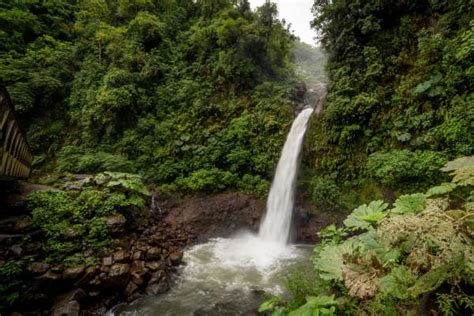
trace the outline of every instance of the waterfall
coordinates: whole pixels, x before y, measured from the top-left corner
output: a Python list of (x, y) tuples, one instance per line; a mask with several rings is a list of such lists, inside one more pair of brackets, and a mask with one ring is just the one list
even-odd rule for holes
[(289, 236), (294, 200), (294, 193), (300, 153), (308, 121), (313, 111), (313, 108), (305, 108), (297, 117), (293, 123), (283, 148), (281, 156), (278, 163), (274, 179), (268, 196), (266, 214), (260, 227), (259, 236), (262, 239), (276, 242), (280, 244), (286, 244)]

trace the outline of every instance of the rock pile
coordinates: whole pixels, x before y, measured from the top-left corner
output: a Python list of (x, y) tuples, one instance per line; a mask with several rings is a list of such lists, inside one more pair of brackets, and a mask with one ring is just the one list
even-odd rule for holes
[[(137, 298), (141, 295), (156, 295), (166, 292), (169, 288), (170, 277), (173, 270), (181, 261), (183, 254), (182, 249), (187, 245), (193, 242), (194, 237), (182, 229), (176, 229), (161, 221), (155, 220), (142, 232), (131, 232), (123, 237), (114, 241), (115, 246), (113, 251), (103, 253), (101, 258), (92, 257), (92, 254), (85, 254), (85, 260), (71, 266), (57, 265), (52, 265), (42, 262), (32, 262), (28, 264), (23, 277), (28, 285), (15, 308), (15, 315), (100, 315), (116, 303), (125, 301), (129, 302)], [(0, 254), (0, 259), (5, 260), (16, 254), (2, 246), (3, 250)], [(90, 262), (95, 260), (95, 264), (85, 264)]]

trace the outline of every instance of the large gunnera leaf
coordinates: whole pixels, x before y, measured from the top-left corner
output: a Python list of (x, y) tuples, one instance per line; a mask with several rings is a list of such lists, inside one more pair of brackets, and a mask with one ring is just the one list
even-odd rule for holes
[(378, 222), (386, 216), (386, 211), (388, 204), (381, 200), (376, 200), (378, 201), (373, 201), (367, 205), (367, 204), (362, 205), (355, 209), (347, 218), (344, 222), (344, 224), (346, 227), (362, 229), (368, 229), (372, 224), (376, 224)]
[(413, 286), (416, 280), (416, 277), (412, 271), (408, 267), (404, 266), (398, 266), (393, 268), (391, 272), (387, 275), (381, 278), (379, 283), (380, 287), (380, 292), (388, 296), (392, 296), (398, 299), (404, 300), (408, 298), (409, 294), (408, 289)]
[(394, 207), (391, 211), (392, 213), (399, 214), (415, 213), (415, 214), (419, 213), (425, 209), (426, 203), (426, 199), (425, 195), (421, 193), (416, 193), (418, 194), (404, 195), (400, 196), (395, 202)]
[(333, 245), (325, 247), (313, 260), (313, 263), (321, 278), (325, 280), (329, 280), (342, 281), (342, 267), (344, 263), (343, 256), (347, 254), (351, 255), (356, 247), (354, 240), (348, 240), (342, 244), (338, 245)]
[(453, 181), (459, 185), (474, 185), (474, 156), (469, 156), (467, 157), (462, 157), (449, 162), (440, 170), (448, 172), (453, 176)]

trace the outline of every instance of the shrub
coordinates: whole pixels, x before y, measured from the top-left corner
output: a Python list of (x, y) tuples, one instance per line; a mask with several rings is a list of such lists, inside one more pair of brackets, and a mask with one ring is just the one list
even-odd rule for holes
[(334, 180), (327, 178), (317, 176), (317, 177), (312, 178), (310, 185), (311, 191), (311, 199), (317, 206), (325, 208), (335, 208), (341, 206), (341, 193), (337, 185)]
[(445, 155), (439, 152), (427, 151), (392, 150), (383, 152), (377, 152), (369, 156), (366, 167), (366, 172), (369, 177), (388, 187), (395, 188), (402, 184), (407, 184), (424, 185), (435, 182), (441, 179), (442, 174), (439, 169), (446, 163), (447, 159)]
[(231, 186), (235, 184), (238, 178), (233, 174), (227, 171), (223, 171), (216, 168), (210, 169), (201, 169), (194, 172), (188, 177), (184, 178), (178, 179), (178, 185), (182, 188), (186, 190), (197, 191), (217, 191), (222, 190)]

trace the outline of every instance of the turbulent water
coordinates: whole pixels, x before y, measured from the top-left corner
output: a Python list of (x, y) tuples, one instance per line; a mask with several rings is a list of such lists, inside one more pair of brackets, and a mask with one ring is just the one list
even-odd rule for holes
[(130, 315), (197, 316), (201, 315), (214, 316), (248, 315), (257, 309), (263, 298), (263, 292), (282, 293), (283, 285), (282, 274), (287, 275), (289, 270), (294, 266), (297, 270), (308, 255), (308, 249), (287, 244), (291, 221), (294, 195), (294, 187), (301, 148), (308, 121), (313, 111), (312, 109), (305, 109), (296, 118), (287, 137), (278, 165), (267, 203), (267, 212), (258, 235), (246, 231), (229, 239), (219, 238), (213, 239), (204, 244), (193, 246), (184, 253), (183, 264), (169, 292), (159, 297), (147, 296), (129, 304), (121, 304), (113, 308), (108, 314), (126, 316)]
[(300, 153), (308, 121), (313, 111), (311, 107), (302, 111), (295, 120), (288, 135), (279, 160), (276, 171), (267, 202), (267, 212), (261, 225), (259, 235), (262, 239), (267, 240), (274, 241), (281, 244), (286, 244), (289, 236), (294, 200), (294, 191)]

